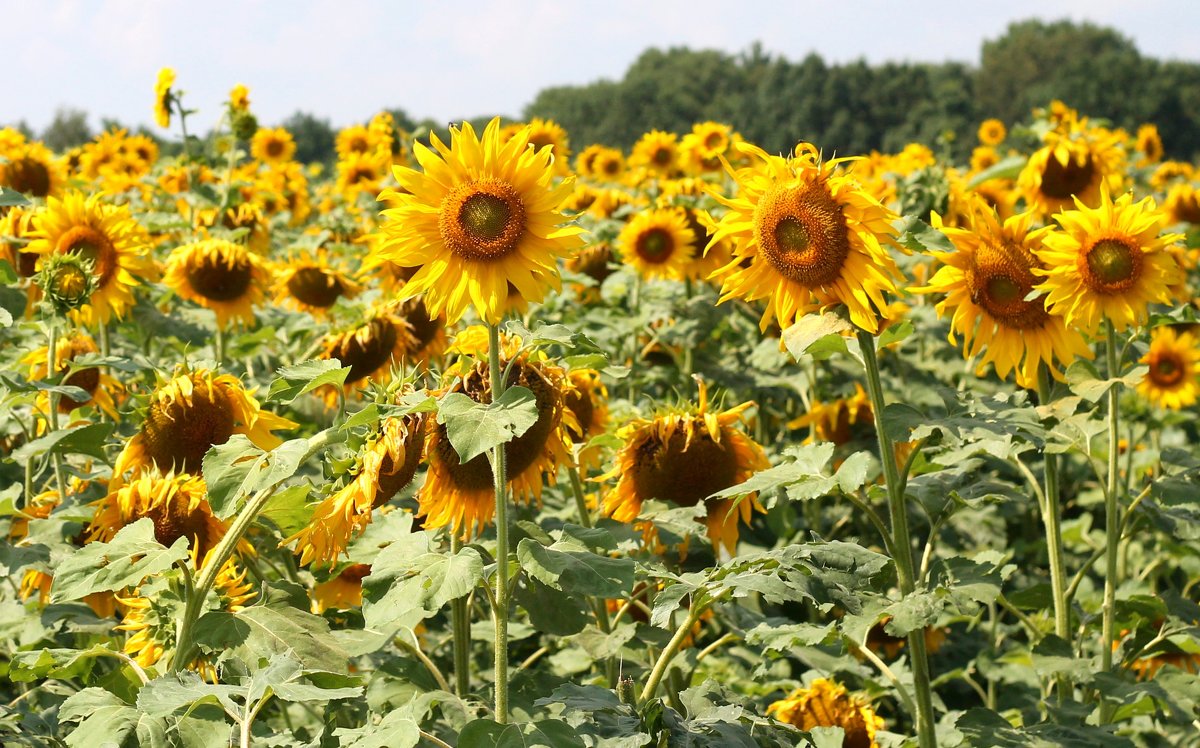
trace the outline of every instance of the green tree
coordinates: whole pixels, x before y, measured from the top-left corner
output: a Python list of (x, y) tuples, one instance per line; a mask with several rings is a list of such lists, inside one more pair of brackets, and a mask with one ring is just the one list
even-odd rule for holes
[(83, 110), (71, 108), (59, 108), (48, 126), (42, 131), (41, 138), (46, 145), (53, 150), (60, 153), (89, 141), (95, 136), (88, 123), (88, 114)]
[(297, 111), (280, 124), (291, 133), (296, 143), (296, 160), (302, 163), (332, 163), (335, 158), (335, 131), (328, 119), (319, 118), (309, 113)]

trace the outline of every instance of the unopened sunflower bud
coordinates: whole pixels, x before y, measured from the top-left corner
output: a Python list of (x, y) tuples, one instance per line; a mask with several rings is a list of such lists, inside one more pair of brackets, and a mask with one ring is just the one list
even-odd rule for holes
[(617, 694), (621, 703), (637, 708), (637, 697), (635, 683), (632, 677), (626, 675), (621, 677), (617, 686)]
[(234, 109), (232, 113), (231, 129), (235, 137), (240, 141), (248, 141), (254, 136), (258, 129), (258, 121), (256, 117), (248, 111)]
[(92, 262), (73, 253), (52, 256), (45, 261), (42, 269), (38, 276), (38, 284), (45, 294), (46, 300), (58, 314), (62, 314), (79, 308), (88, 303), (97, 285)]

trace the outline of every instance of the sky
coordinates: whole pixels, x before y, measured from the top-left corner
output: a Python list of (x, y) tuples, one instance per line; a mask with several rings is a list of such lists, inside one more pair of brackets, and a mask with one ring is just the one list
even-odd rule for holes
[(736, 54), (758, 40), (767, 52), (798, 60), (814, 50), (828, 61), (959, 61), (977, 64), (982, 41), (1002, 35), (1010, 22), (1028, 18), (1085, 20), (1119, 29), (1148, 57), (1200, 61), (1194, 33), (1200, 26), (1200, 3), (1153, 0), (1008, 0), (1001, 2), (848, 0), (838, 3), (803, 0), (533, 0), (430, 2), (355, 0), (0, 0), (0, 16), (7, 30), (0, 51), (4, 93), (0, 97), (0, 124), (23, 120), (36, 129), (46, 126), (60, 106), (87, 110), (94, 128), (105, 115), (129, 124), (152, 123), (153, 87), (158, 69), (170, 65), (201, 130), (216, 123), (230, 88), (238, 82), (249, 86), (252, 108), (263, 124), (273, 124), (302, 109), (342, 126), (364, 121), (382, 108), (401, 108), (413, 117), (446, 121), (491, 114), (517, 116), (543, 87), (618, 78), (647, 47), (714, 48)]

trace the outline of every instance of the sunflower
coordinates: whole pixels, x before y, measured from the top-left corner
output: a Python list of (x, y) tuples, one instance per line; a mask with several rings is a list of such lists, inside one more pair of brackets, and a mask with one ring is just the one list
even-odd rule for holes
[[(563, 369), (527, 352), (519, 353), (520, 339), (514, 336), (503, 336), (501, 365), (508, 371), (506, 387), (522, 386), (534, 393), (538, 419), (527, 431), (504, 445), (509, 485), (514, 499), (540, 500), (544, 479), (554, 483), (559, 466), (571, 464), (568, 435), (564, 426), (575, 417), (566, 406), (567, 379)], [(464, 538), (476, 536), (494, 517), (494, 477), (487, 455), (481, 454), (463, 464), (447, 436), (445, 425), (430, 425), (425, 450), (429, 466), (426, 481), (418, 497), (423, 526), (428, 529), (449, 526)], [(480, 361), (473, 366), (463, 362), (447, 371), (447, 375), (462, 374), (446, 390), (465, 394), (476, 402), (491, 403), (490, 373), (487, 361)], [(458, 334), (449, 353), (463, 357), (480, 354), (486, 350), (487, 333), (480, 325)]]
[(870, 705), (856, 697), (848, 694), (844, 686), (823, 678), (818, 678), (811, 683), (809, 687), (797, 689), (784, 699), (773, 703), (767, 708), (767, 714), (803, 730), (810, 730), (816, 727), (840, 727), (845, 731), (842, 744), (845, 748), (879, 748), (875, 738), (876, 732), (885, 726), (883, 719), (877, 715)]
[(696, 161), (705, 162), (713, 162), (728, 151), (733, 141), (732, 134), (732, 128), (728, 125), (711, 121), (694, 124), (691, 132), (685, 135), (681, 144), (681, 149), (693, 157)]
[(544, 147), (549, 146), (553, 157), (554, 170), (557, 175), (566, 176), (569, 172), (570, 155), (569, 140), (566, 130), (555, 121), (538, 118), (532, 118), (528, 124), (528, 143), (537, 151), (541, 151)]
[(973, 149), (970, 162), (971, 171), (974, 173), (979, 173), (997, 164), (1000, 160), (1000, 156), (993, 146), (978, 146)]
[(434, 135), (430, 136), (436, 152), (420, 144), (413, 146), (424, 173), (398, 165), (392, 170), (401, 188), (384, 190), (379, 198), (393, 206), (384, 212), (386, 243), (379, 249), (382, 256), (402, 266), (421, 266), (401, 291), (403, 299), (422, 294), (431, 315), (445, 316), (452, 325), (471, 307), (488, 323), (498, 323), (507, 304), (509, 284), (516, 287), (527, 302), (541, 301), (549, 287), (560, 288), (557, 261), (580, 245), (581, 227), (559, 227), (564, 220), (557, 210), (573, 187), (569, 178), (553, 187), (550, 149), (528, 149), (528, 130), (523, 130), (503, 145), (499, 141), (499, 117), (488, 123), (481, 140), (469, 123), (452, 129), (449, 147)]
[[(348, 159), (351, 155), (372, 153), (387, 145), (379, 132), (360, 124), (356, 124), (338, 131), (335, 144), (339, 160)], [(390, 147), (388, 151), (390, 156)]]
[(830, 442), (838, 446), (848, 444), (855, 436), (854, 427), (862, 425), (873, 430), (874, 426), (873, 413), (868, 395), (860, 383), (856, 382), (854, 395), (825, 402), (814, 401), (806, 414), (795, 419), (787, 424), (792, 429), (808, 427), (817, 441)]
[(1148, 166), (1159, 162), (1162, 158), (1164, 152), (1163, 145), (1157, 126), (1153, 124), (1145, 124), (1139, 127), (1136, 138), (1136, 150), (1142, 155), (1138, 162), (1138, 166)]
[(155, 101), (154, 108), (155, 120), (159, 127), (166, 128), (170, 126), (172, 102), (172, 87), (175, 82), (176, 74), (172, 68), (164, 67), (158, 73), (155, 88)]
[(732, 259), (731, 243), (727, 238), (708, 246), (709, 234), (717, 230), (717, 224), (708, 212), (697, 208), (680, 206), (675, 209), (682, 213), (695, 238), (692, 247), (692, 258), (683, 269), (686, 278), (703, 280), (712, 279), (719, 282), (723, 277), (722, 269), (729, 265)]
[(1165, 161), (1157, 166), (1150, 178), (1150, 185), (1158, 190), (1167, 190), (1171, 185), (1181, 181), (1191, 181), (1195, 175), (1195, 166), (1188, 162), (1174, 161)]
[(319, 614), (331, 609), (349, 609), (362, 607), (362, 580), (371, 573), (371, 565), (358, 563), (349, 565), (336, 575), (314, 586), (311, 593), (313, 613)]
[(1043, 147), (1031, 155), (1018, 177), (1018, 187), (1025, 198), (1028, 210), (1033, 210), (1042, 218), (1071, 207), (1074, 197), (1089, 207), (1098, 204), (1102, 187), (1118, 189), (1122, 180), (1124, 156), (1119, 144), (1119, 137), (1099, 128), (1087, 128), (1085, 123), (1072, 122), (1065, 129), (1055, 129), (1046, 134)]
[(598, 446), (587, 446), (589, 440), (606, 432), (609, 417), (608, 392), (600, 377), (599, 372), (593, 369), (572, 369), (568, 374), (569, 389), (565, 392), (565, 405), (575, 418), (565, 426), (573, 444), (582, 445), (577, 454), (577, 462), (583, 474), (598, 464), (601, 450)]
[(1195, 404), (1200, 387), (1197, 377), (1200, 370), (1197, 365), (1200, 361), (1196, 338), (1188, 332), (1177, 333), (1172, 327), (1158, 327), (1153, 330), (1149, 351), (1138, 362), (1148, 365), (1148, 370), (1137, 387), (1138, 391), (1154, 404), (1167, 409), (1178, 410)]
[(1132, 194), (1126, 193), (1113, 201), (1104, 187), (1098, 207), (1090, 208), (1077, 198), (1076, 209), (1060, 213), (1054, 217), (1063, 230), (1047, 233), (1037, 254), (1043, 268), (1035, 268), (1034, 273), (1045, 278), (1035, 289), (1049, 293), (1045, 302), (1051, 314), (1065, 316), (1067, 325), (1094, 335), (1104, 317), (1119, 331), (1146, 319), (1150, 302), (1170, 303), (1184, 277), (1169, 247), (1183, 237), (1178, 234), (1158, 235), (1165, 217), (1150, 197), (1134, 204)]
[(398, 418), (385, 418), (369, 437), (357, 457), (354, 477), (349, 483), (319, 503), (305, 528), (281, 542), (281, 546), (294, 543), (301, 565), (327, 566), (333, 568), (351, 540), (360, 535), (371, 520), (372, 510), (385, 504), (414, 478), (421, 459), (426, 427), (425, 415), (417, 414)]
[(373, 197), (379, 192), (381, 184), (386, 177), (392, 164), (392, 157), (389, 150), (371, 150), (366, 152), (350, 153), (340, 158), (337, 164), (337, 189), (348, 202), (356, 201), (359, 195), (366, 193)]
[[(866, 647), (873, 652), (880, 653), (890, 660), (895, 659), (898, 655), (907, 645), (907, 636), (893, 636), (886, 631), (886, 624), (892, 619), (889, 615), (873, 626), (868, 632), (866, 639)], [(937, 653), (946, 641), (946, 629), (935, 626), (926, 626), (923, 630), (923, 637), (925, 641), (927, 652), (932, 655)]]
[(248, 112), (250, 107), (249, 90), (244, 84), (239, 83), (232, 88), (229, 95), (229, 104), (231, 109), (235, 112)]
[(27, 246), (33, 231), (33, 220), (35, 213), (20, 206), (12, 206), (0, 218), (0, 259), (9, 263), (21, 278), (30, 278), (37, 274), (36, 268), (39, 255), (33, 252), (27, 251)]
[(119, 489), (127, 470), (138, 474), (152, 467), (162, 472), (200, 473), (204, 455), (211, 447), (225, 443), (233, 434), (244, 434), (260, 449), (269, 450), (279, 445), (281, 440), (271, 432), (276, 429), (293, 428), (298, 424), (259, 408), (259, 404), (235, 377), (227, 374), (217, 375), (206, 369), (191, 371), (185, 369), (161, 384), (152, 393), (144, 421), (138, 433), (128, 441), (116, 460), (110, 490)]
[[(391, 380), (393, 367), (405, 360), (408, 353), (420, 347), (411, 325), (397, 313), (398, 305), (391, 303), (372, 308), (361, 322), (340, 332), (330, 333), (325, 336), (320, 357), (326, 359), (337, 359), (350, 370), (343, 384), (343, 392), (348, 395), (371, 381), (385, 383)], [(326, 391), (326, 400), (331, 406), (336, 403), (336, 390)]]
[(655, 129), (642, 135), (632, 149), (629, 160), (630, 167), (645, 168), (649, 173), (662, 177), (670, 176), (676, 171), (679, 159), (678, 135)]
[(575, 160), (575, 170), (578, 175), (582, 177), (591, 178), (595, 176), (594, 165), (597, 156), (601, 154), (607, 148), (599, 144), (593, 144), (588, 146), (578, 153)]
[(620, 233), (617, 242), (625, 262), (647, 278), (684, 279), (684, 269), (692, 259), (697, 236), (689, 226), (684, 213), (674, 208), (644, 210), (634, 216)]
[(1007, 133), (1006, 127), (1003, 122), (994, 118), (985, 120), (981, 123), (978, 129), (977, 135), (979, 142), (985, 146), (997, 146), (1005, 140)]
[(448, 345), (448, 338), (444, 319), (429, 314), (420, 296), (402, 302), (395, 307), (395, 314), (407, 323), (409, 335), (407, 339), (409, 345), (405, 350), (403, 356), (406, 361), (425, 366), (442, 356)]
[(292, 258), (276, 272), (275, 302), (322, 318), (340, 298), (352, 298), (362, 291), (362, 286), (347, 275), (329, 265), (326, 250), (318, 249), (316, 256), (306, 253)]
[(607, 242), (596, 242), (588, 245), (565, 263), (566, 269), (572, 272), (587, 276), (595, 282), (595, 286), (589, 286), (582, 284), (574, 284), (574, 289), (580, 300), (586, 303), (593, 303), (600, 298), (599, 288), (603, 283), (614, 271), (610, 264), (613, 259), (613, 253), (611, 245)]
[[(85, 333), (77, 331), (58, 343), (55, 354), (56, 361), (55, 376), (66, 375), (59, 385), (77, 387), (89, 394), (88, 400), (76, 401), (63, 395), (59, 400), (58, 409), (60, 413), (67, 414), (78, 408), (92, 404), (116, 420), (117, 414), (112, 395), (121, 393), (123, 389), (120, 383), (99, 367), (90, 367), (67, 374), (73, 360), (83, 356), (99, 354), (99, 350), (92, 338)], [(43, 380), (48, 377), (48, 347), (41, 347), (22, 358), (20, 362), (29, 366), (29, 377), (31, 381)], [(41, 392), (39, 402), (44, 401), (44, 409), (48, 408), (48, 398)]]
[(614, 182), (619, 181), (625, 172), (625, 163), (623, 155), (620, 150), (607, 147), (599, 147), (590, 161), (590, 171), (593, 178), (600, 181)]
[(60, 193), (65, 182), (65, 176), (62, 164), (49, 149), (39, 142), (30, 142), (6, 152), (0, 152), (0, 186), (7, 187), (23, 194), (28, 197), (45, 198), (52, 195), (56, 196)]
[(1043, 366), (1056, 378), (1061, 379), (1059, 367), (1068, 365), (1077, 357), (1092, 358), (1092, 351), (1079, 331), (1067, 325), (1063, 317), (1047, 312), (1044, 295), (1030, 296), (1039, 279), (1035, 273), (1044, 267), (1037, 254), (1046, 230), (1029, 231), (1035, 214), (1028, 212), (1013, 216), (1001, 223), (994, 210), (976, 207), (968, 216), (970, 229), (944, 227), (935, 212), (933, 225), (951, 239), (956, 249), (952, 252), (933, 252), (933, 256), (943, 264), (927, 285), (910, 289), (916, 293), (944, 293), (947, 297), (936, 305), (938, 315), (953, 313), (949, 338), (953, 345), (962, 334), (964, 359), (978, 357), (977, 374), (981, 375), (989, 363), (993, 364), (1001, 380), (1015, 369), (1018, 385), (1029, 388), (1037, 387), (1039, 366)]
[(727, 238), (734, 241), (734, 259), (721, 271), (724, 275), (720, 303), (739, 296), (748, 300), (770, 299), (759, 326), (765, 330), (774, 318), (784, 327), (813, 309), (845, 304), (855, 325), (873, 333), (879, 329), (880, 313), (888, 306), (883, 293), (894, 293), (899, 272), (885, 245), (893, 243), (893, 213), (861, 189), (856, 179), (836, 170), (838, 160), (822, 163), (804, 157), (786, 158), (770, 156), (758, 148), (744, 143), (740, 149), (762, 162), (758, 166), (730, 171), (740, 188), (736, 198), (727, 198), (714, 191), (713, 196), (729, 209), (717, 223), (709, 247)]
[(105, 323), (113, 316), (120, 318), (135, 302), (133, 291), (140, 279), (153, 280), (158, 273), (149, 252), (149, 240), (146, 233), (133, 217), (128, 207), (105, 204), (99, 195), (87, 197), (78, 192), (70, 192), (62, 199), (48, 197), (46, 209), (35, 214), (27, 252), (42, 255), (75, 253), (93, 262), (93, 272), (97, 280), (97, 287), (90, 300), (79, 312), (80, 319), (87, 324)]
[(231, 320), (249, 325), (254, 322), (253, 307), (262, 301), (265, 287), (270, 283), (270, 272), (264, 261), (243, 245), (219, 239), (209, 239), (177, 247), (168, 258), (164, 282), (179, 295), (215, 312), (218, 326), (226, 328)]
[(281, 165), (291, 161), (296, 151), (296, 145), (292, 135), (285, 128), (261, 128), (254, 135), (251, 142), (251, 153), (253, 157), (264, 163), (272, 165)]
[[(1164, 207), (1168, 214), (1170, 224), (1188, 223), (1200, 226), (1200, 193), (1192, 183), (1175, 183), (1169, 188)], [(0, 227), (0, 236), (4, 233)]]
[(605, 495), (602, 513), (622, 523), (636, 521), (646, 500), (657, 499), (682, 507), (691, 507), (705, 501), (707, 535), (715, 548), (734, 552), (738, 538), (738, 521), (749, 524), (753, 509), (763, 510), (753, 493), (734, 506), (734, 499), (711, 499), (712, 495), (743, 482), (756, 472), (770, 466), (763, 449), (734, 425), (754, 403), (748, 402), (718, 413), (708, 413), (706, 386), (701, 381), (699, 404), (697, 410), (663, 414), (651, 419), (637, 419), (621, 428), (617, 434), (624, 442), (612, 470), (600, 479), (619, 478), (617, 485)]

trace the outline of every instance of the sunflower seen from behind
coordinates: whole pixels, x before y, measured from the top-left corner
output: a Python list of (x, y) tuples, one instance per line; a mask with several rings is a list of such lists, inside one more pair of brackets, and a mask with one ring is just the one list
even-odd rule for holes
[(1105, 187), (1096, 208), (1088, 207), (1082, 200), (1076, 199), (1076, 209), (1056, 214), (1055, 219), (1061, 228), (1047, 233), (1037, 254), (1041, 267), (1032, 271), (1044, 279), (1034, 288), (1047, 293), (1046, 304), (1051, 314), (1064, 317), (1067, 325), (1095, 335), (1106, 318), (1118, 332), (1146, 320), (1150, 303), (1169, 304), (1178, 295), (1185, 276), (1169, 248), (1183, 237), (1178, 234), (1159, 234), (1166, 217), (1149, 197), (1135, 203), (1130, 192), (1113, 200)]
[(701, 381), (698, 407), (664, 413), (650, 419), (639, 418), (622, 427), (617, 434), (624, 444), (616, 456), (613, 468), (601, 479), (618, 479), (617, 485), (605, 494), (602, 510), (604, 515), (621, 522), (631, 523), (637, 520), (646, 501), (657, 499), (681, 507), (693, 507), (702, 502), (706, 509), (704, 524), (713, 547), (735, 553), (739, 522), (749, 524), (753, 510), (763, 511), (753, 493), (737, 501), (712, 496), (742, 482), (770, 465), (763, 449), (736, 425), (753, 403), (747, 402), (721, 412), (709, 412), (706, 386)]
[(420, 267), (400, 291), (403, 299), (422, 294), (429, 312), (454, 324), (470, 309), (491, 325), (499, 322), (508, 306), (509, 286), (515, 287), (526, 302), (539, 302), (551, 288), (561, 288), (557, 262), (580, 246), (580, 227), (562, 225), (565, 220), (558, 209), (573, 188), (570, 178), (555, 185), (550, 148), (535, 150), (528, 147), (529, 131), (524, 129), (502, 144), (498, 117), (488, 124), (480, 138), (468, 123), (452, 130), (449, 146), (432, 134), (433, 149), (415, 143), (414, 152), (423, 172), (397, 165), (392, 171), (401, 188), (384, 190), (379, 198), (388, 204), (378, 255), (403, 267)]
[(787, 158), (772, 156), (752, 145), (742, 144), (739, 148), (756, 162), (752, 166), (729, 171), (739, 187), (736, 196), (727, 197), (714, 190), (711, 194), (729, 210), (717, 221), (709, 240), (709, 247), (727, 239), (733, 243), (733, 259), (723, 270), (720, 303), (735, 298), (768, 300), (759, 326), (765, 330), (774, 319), (784, 328), (809, 311), (845, 304), (851, 320), (859, 328), (874, 333), (879, 330), (882, 312), (887, 308), (886, 293), (895, 293), (899, 271), (887, 248), (895, 242), (891, 223), (897, 217), (861, 188), (855, 179), (837, 169), (839, 161), (820, 162), (808, 155)]
[(1028, 211), (1001, 221), (993, 209), (975, 204), (967, 217), (969, 228), (945, 227), (935, 213), (932, 224), (953, 242), (955, 251), (932, 253), (941, 265), (927, 285), (910, 289), (916, 293), (945, 293), (935, 308), (940, 316), (951, 315), (949, 341), (956, 345), (959, 334), (963, 337), (963, 358), (977, 358), (976, 375), (981, 375), (991, 363), (1002, 380), (1015, 370), (1018, 385), (1028, 388), (1037, 388), (1039, 367), (1044, 367), (1056, 378), (1061, 379), (1060, 370), (1078, 357), (1091, 358), (1093, 354), (1080, 332), (1046, 309), (1044, 294), (1033, 294), (1041, 278), (1034, 272), (1044, 267), (1036, 253), (1047, 230), (1030, 230), (1035, 215)]
[(1136, 390), (1159, 408), (1178, 410), (1194, 405), (1200, 392), (1200, 352), (1196, 336), (1189, 332), (1178, 332), (1170, 326), (1159, 326), (1152, 331), (1149, 350), (1138, 362), (1147, 366), (1147, 370)]
[(219, 328), (227, 328), (231, 323), (249, 325), (254, 323), (254, 307), (262, 302), (265, 291), (271, 281), (270, 270), (263, 260), (244, 245), (220, 239), (208, 239), (178, 247), (169, 256), (163, 281), (180, 296), (214, 311)]
[(155, 95), (154, 110), (155, 120), (159, 127), (166, 128), (170, 126), (173, 95), (172, 88), (175, 82), (176, 76), (175, 70), (169, 67), (163, 67), (158, 73), (155, 85)]
[(153, 259), (149, 254), (149, 237), (134, 218), (128, 206), (108, 205), (99, 194), (86, 197), (80, 192), (70, 192), (61, 199), (49, 197), (45, 209), (34, 214), (33, 229), (28, 235), (31, 240), (24, 251), (44, 256), (55, 254), (76, 254), (92, 263), (92, 272), (96, 279), (96, 288), (89, 301), (77, 314), (85, 324), (103, 324), (113, 317), (120, 318), (135, 304), (134, 290), (144, 281), (156, 279), (158, 272)]

